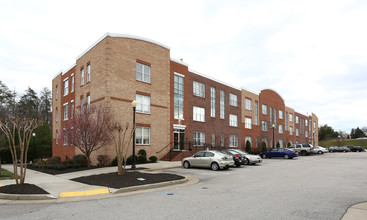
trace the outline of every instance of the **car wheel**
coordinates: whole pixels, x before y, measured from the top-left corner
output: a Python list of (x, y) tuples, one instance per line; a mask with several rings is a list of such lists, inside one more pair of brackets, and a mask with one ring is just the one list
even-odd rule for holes
[(289, 159), (289, 155), (287, 154), (285, 154), (284, 157), (284, 159)]
[(332, 149), (331, 151), (328, 152), (333, 153)]
[(267, 157), (264, 153), (262, 156), (263, 159), (266, 159)]
[(214, 162), (211, 164), (211, 168), (214, 172), (215, 171), (219, 170), (219, 166), (218, 163)]
[(301, 151), (301, 155), (304, 156), (308, 155), (307, 154), (307, 152), (305, 151)]
[(346, 153), (345, 149), (343, 152)]
[(323, 152), (321, 151), (319, 151), (318, 154), (323, 154)]
[(245, 165), (249, 165), (250, 163), (249, 164), (249, 159), (246, 159), (245, 161)]
[(185, 161), (183, 165), (184, 167), (184, 168), (188, 169), (190, 167), (190, 163), (187, 161)]

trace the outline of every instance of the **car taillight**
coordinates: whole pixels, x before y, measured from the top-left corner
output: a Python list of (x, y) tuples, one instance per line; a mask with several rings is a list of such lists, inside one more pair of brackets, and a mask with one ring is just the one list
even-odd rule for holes
[(235, 156), (234, 155), (235, 159), (239, 159), (239, 156)]

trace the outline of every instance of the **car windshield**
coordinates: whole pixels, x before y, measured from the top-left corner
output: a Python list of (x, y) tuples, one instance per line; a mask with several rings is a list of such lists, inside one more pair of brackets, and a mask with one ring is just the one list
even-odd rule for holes
[(237, 149), (236, 149), (231, 150), (239, 153), (242, 154), (247, 154), (247, 153), (241, 150)]

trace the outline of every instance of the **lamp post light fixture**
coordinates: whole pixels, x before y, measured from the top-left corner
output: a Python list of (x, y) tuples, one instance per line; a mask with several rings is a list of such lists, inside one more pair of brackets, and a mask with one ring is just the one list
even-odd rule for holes
[(136, 168), (135, 161), (135, 146), (136, 142), (135, 137), (135, 115), (137, 103), (134, 99), (131, 104), (133, 109), (133, 130), (134, 128), (133, 135), (133, 157), (131, 169), (135, 169)]
[(340, 140), (341, 136), (339, 134), (338, 139), (338, 145), (340, 148)]
[(275, 139), (274, 134), (275, 124), (272, 124), (273, 134), (273, 148), (275, 148), (275, 140), (274, 137)]

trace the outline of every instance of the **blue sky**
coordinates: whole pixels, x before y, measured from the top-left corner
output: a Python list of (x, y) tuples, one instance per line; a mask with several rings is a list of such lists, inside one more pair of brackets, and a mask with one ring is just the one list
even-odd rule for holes
[(43, 87), (51, 87), (52, 78), (60, 71), (68, 69), (75, 61), (76, 57), (107, 32), (135, 35), (155, 40), (171, 47), (171, 57), (177, 59), (183, 58), (189, 68), (237, 87), (259, 92), (263, 89), (270, 88), (278, 92), (289, 106), (304, 114), (314, 112), (319, 118), (320, 125), (327, 124), (335, 129), (349, 132), (351, 128), (367, 126), (366, 110), (367, 106), (367, 1), (350, 0), (266, 1), (204, 1), (200, 0), (190, 1), (113, 1), (109, 0), (101, 1), (26, 1), (0, 0), (0, 79), (10, 88), (22, 93), (28, 86), (39, 91)]

